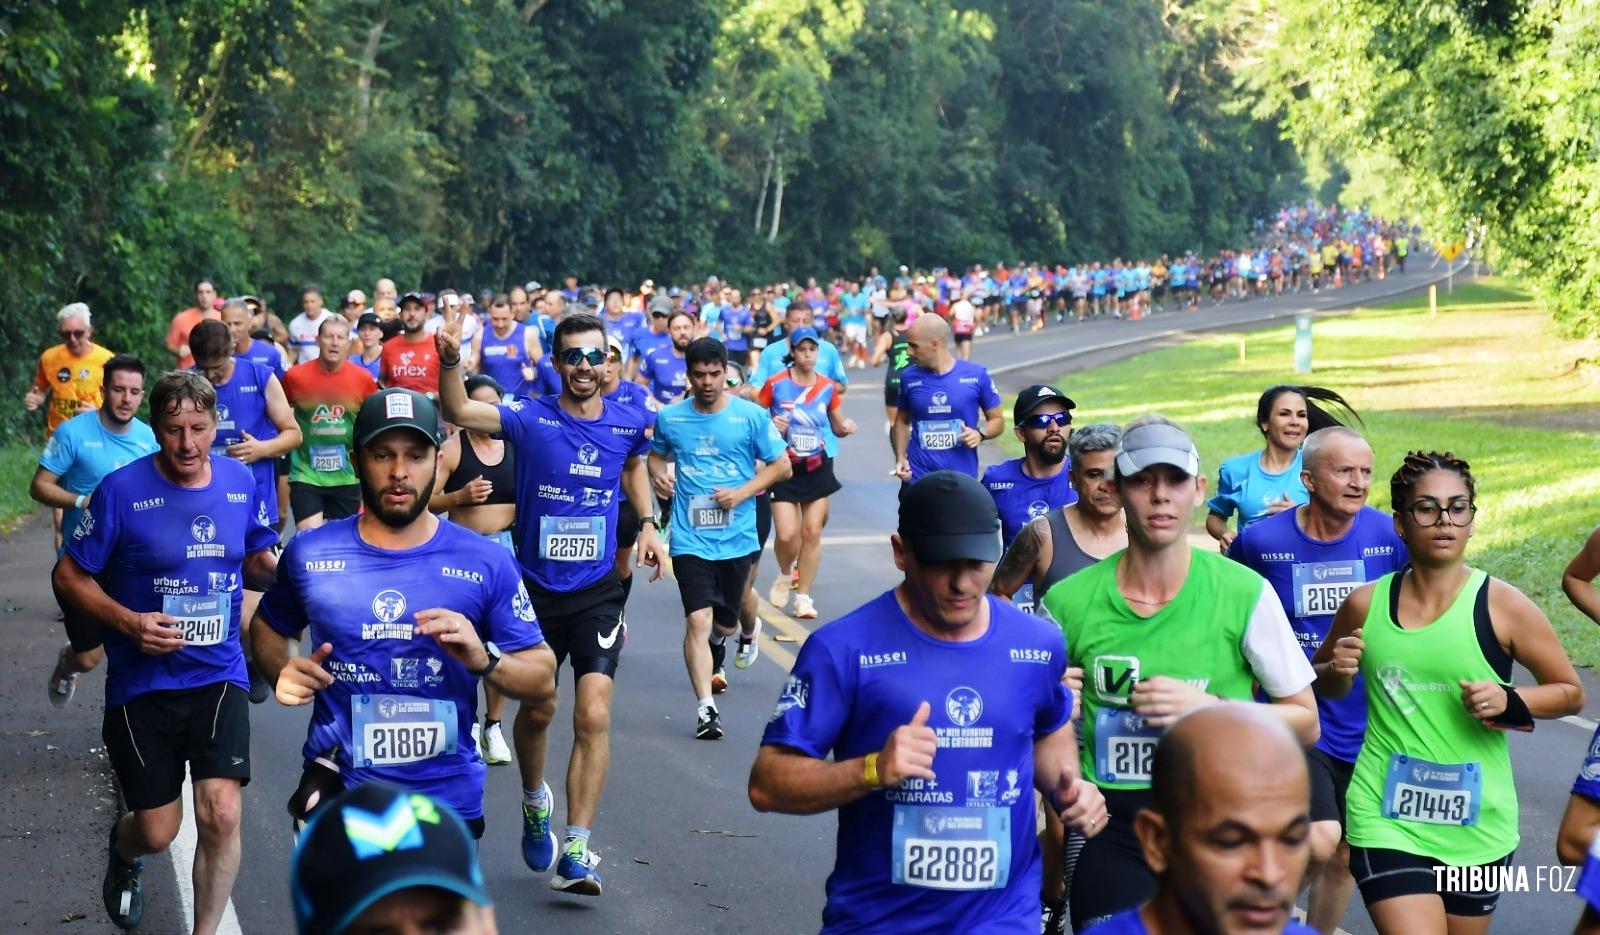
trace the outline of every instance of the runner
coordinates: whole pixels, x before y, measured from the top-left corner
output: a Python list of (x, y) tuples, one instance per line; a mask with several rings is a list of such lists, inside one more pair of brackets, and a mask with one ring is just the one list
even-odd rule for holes
[(634, 334), (648, 328), (649, 324), (643, 312), (635, 310), (630, 311), (625, 308), (622, 290), (612, 287), (605, 291), (603, 312), (600, 317), (607, 334), (616, 334), (627, 347)]
[(695, 328), (695, 317), (688, 312), (676, 311), (668, 317), (667, 330), (670, 342), (659, 344), (642, 356), (637, 366), (637, 382), (649, 389), (652, 397), (660, 407), (683, 399), (686, 391), (687, 379), (686, 351), (692, 341)]
[(1182, 429), (1160, 416), (1146, 415), (1126, 426), (1116, 451), (1117, 484), (1127, 522), (1128, 548), (1057, 583), (1041, 599), (1046, 612), (1063, 627), (1073, 667), (1083, 670), (1083, 775), (1106, 791), (1111, 818), (1105, 834), (1088, 841), (1075, 868), (1069, 899), (1074, 932), (1149, 899), (1156, 877), (1143, 858), (1133, 830), (1133, 817), (1149, 803), (1150, 761), (1159, 733), (1186, 712), (1222, 701), (1250, 702), (1259, 683), (1270, 703), (1262, 706), (1287, 722), (1304, 745), (1318, 739), (1316, 705), (1310, 687), (1314, 676), (1269, 585), (1254, 573), (1214, 552), (1199, 551), (1187, 545), (1188, 518), (1203, 498), (1205, 483), (1194, 443)]
[[(1317, 403), (1330, 403), (1353, 415), (1354, 411), (1338, 393), (1320, 387), (1277, 385), (1266, 390), (1257, 401), (1256, 424), (1267, 443), (1263, 451), (1231, 457), (1220, 465), (1217, 491), (1207, 505), (1206, 531), (1219, 543), (1220, 550), (1226, 552), (1236, 535), (1253, 523), (1306, 502), (1309, 496), (1300, 480), (1303, 467), (1300, 446), (1308, 433), (1343, 423)], [(1237, 530), (1229, 530), (1228, 521), (1238, 514)]]
[[(1577, 778), (1573, 785), (1557, 837), (1557, 854), (1563, 865), (1583, 865), (1600, 826), (1600, 729), (1591, 740)], [(1565, 569), (1562, 584), (1566, 596), (1579, 611), (1592, 620), (1600, 621), (1600, 594), (1592, 583), (1600, 572), (1600, 527), (1586, 539), (1584, 544)]]
[[(608, 358), (603, 373), (600, 394), (608, 403), (631, 406), (648, 413), (646, 435), (652, 430), (656, 405), (648, 390), (636, 383), (621, 379), (624, 362), (623, 344), (617, 335), (607, 335)], [(619, 504), (613, 566), (623, 587), (625, 604), (630, 595), (633, 582), (633, 550), (640, 529), (639, 516), (625, 496)], [(626, 616), (624, 607), (624, 624)]]
[[(748, 375), (747, 384), (754, 391), (765, 385), (772, 376), (785, 369), (784, 358), (790, 353), (788, 336), (801, 327), (815, 327), (815, 311), (803, 302), (797, 302), (790, 305), (782, 321), (785, 337), (770, 342), (760, 355), (754, 373)], [(818, 347), (817, 372), (838, 384), (839, 392), (844, 393), (849, 383), (837, 346), (824, 340)]]
[[(531, 707), (547, 704), (554, 696), (554, 664), (512, 556), (498, 544), (427, 512), (437, 472), (438, 416), (431, 401), (411, 390), (391, 389), (368, 397), (355, 418), (355, 461), (364, 511), (294, 536), (283, 553), (283, 574), (262, 601), (252, 635), (257, 659), (274, 682), (281, 705), (313, 705), (303, 752), (304, 771), (287, 809), (298, 827), (341, 790), (374, 781), (388, 782), (439, 799), (460, 814), (477, 838), (482, 835), (486, 768), (471, 737), (480, 679)], [(290, 645), (304, 634), (313, 650), (308, 657), (293, 653)], [(530, 757), (519, 732), (517, 744)]]
[(998, 513), (984, 489), (972, 477), (940, 470), (906, 487), (891, 548), (905, 578), (898, 586), (811, 635), (804, 644), (765, 733), (750, 779), (748, 796), (757, 810), (804, 814), (839, 809), (836, 863), (828, 881), (822, 931), (1031, 931), (1038, 925), (1040, 872), (1031, 789), (1039, 790), (1068, 824), (1092, 834), (1105, 827), (1105, 805), (1096, 789), (1077, 775), (1071, 694), (1062, 683), (1065, 661), (1061, 636), (1052, 627), (984, 595), (998, 554)]
[(842, 488), (833, 471), (838, 451), (838, 438), (854, 433), (857, 424), (841, 412), (842, 399), (832, 381), (815, 372), (820, 340), (814, 328), (804, 327), (793, 330), (789, 338), (788, 369), (770, 378), (757, 394), (757, 401), (771, 413), (773, 425), (787, 441), (792, 477), (773, 486), (771, 493), (772, 520), (778, 534), (775, 550), (779, 571), (768, 597), (779, 611), (787, 607), (791, 586), (798, 582), (798, 590), (793, 594), (796, 618), (815, 619), (818, 614), (811, 594), (821, 560), (822, 532), (828, 518), (829, 497)]
[(239, 866), (240, 789), (250, 778), (248, 679), (240, 642), (241, 585), (261, 591), (270, 584), (276, 568), (270, 547), (276, 543), (265, 487), (245, 465), (210, 453), (218, 419), (215, 391), (200, 373), (181, 371), (166, 374), (151, 387), (150, 410), (159, 450), (107, 475), (93, 493), (51, 580), (68, 605), (100, 625), (107, 658), (106, 707), (101, 733), (128, 812), (112, 825), (102, 895), (113, 924), (125, 929), (139, 925), (143, 911), (142, 857), (164, 851), (176, 836), (185, 811), (180, 796), (186, 772), (193, 782), (193, 808), (197, 831), (193, 901), (195, 932), (213, 932), (222, 919)]
[(1056, 508), (1076, 502), (1078, 494), (1072, 486), (1068, 451), (1072, 430), (1072, 411), (1076, 403), (1050, 384), (1033, 384), (1019, 393), (1013, 407), (1014, 432), (1024, 448), (1024, 457), (989, 466), (980, 478), (995, 500), (1002, 519), (1002, 544), (1007, 548), (1024, 525)]
[(359, 354), (350, 358), (351, 363), (367, 371), (376, 382), (382, 378), (382, 351), (385, 338), (384, 321), (379, 315), (373, 312), (366, 312), (358, 319), (356, 331), (361, 344)]
[[(144, 396), (145, 369), (142, 361), (129, 355), (115, 355), (104, 364), (104, 403), (96, 410), (70, 418), (48, 439), (28, 491), (33, 499), (62, 513), (65, 529), (75, 530), (94, 490), (108, 474), (158, 449), (151, 427), (135, 417)], [(51, 704), (62, 708), (74, 697), (77, 674), (93, 670), (104, 657), (101, 625), (79, 612), (57, 592), (68, 641), (61, 650), (47, 686)]]
[[(626, 358), (626, 378), (630, 383), (637, 380), (642, 362), (652, 353), (659, 349), (672, 347), (674, 343), (668, 329), (673, 312), (671, 300), (664, 296), (658, 296), (649, 302), (650, 328), (635, 331), (630, 343), (623, 345)], [(608, 335), (608, 339), (615, 336), (621, 341), (620, 336)]]
[[(515, 456), (502, 439), (464, 429), (444, 441), (440, 448), (440, 465), (429, 509), (436, 514), (448, 513), (450, 521), (495, 541), (515, 555), (514, 535), (516, 478)], [(511, 750), (505, 741), (501, 724), (505, 706), (505, 696), (485, 683), (485, 718), (482, 725), (473, 725), (474, 741), (489, 765), (511, 763)], [(502, 387), (490, 376), (482, 373), (466, 380), (467, 398), (495, 406), (505, 398)]]
[(188, 343), (189, 333), (200, 321), (217, 317), (216, 312), (217, 291), (210, 279), (200, 279), (194, 283), (195, 305), (175, 314), (165, 337), (165, 346), (175, 356), (177, 369), (185, 369), (194, 366)]
[(382, 355), (382, 375), (379, 382), (385, 386), (411, 389), (432, 398), (437, 398), (440, 380), (440, 364), (434, 341), (425, 329), (427, 319), (426, 304), (421, 294), (409, 291), (401, 299), (401, 312), (402, 332), (384, 343)]
[(539, 705), (524, 704), (516, 716), (520, 763), (523, 779), (523, 857), (530, 869), (542, 873), (557, 865), (550, 887), (592, 897), (602, 894), (602, 879), (595, 869), (601, 859), (587, 846), (609, 764), (610, 707), (618, 660), (626, 638), (623, 612), (627, 594), (613, 569), (619, 504), (625, 495), (638, 515), (640, 562), (658, 568), (663, 547), (656, 533), (644, 460), (649, 414), (633, 406), (609, 404), (599, 395), (607, 356), (604, 327), (598, 317), (579, 312), (558, 323), (552, 347), (563, 381), (561, 395), (519, 399), (501, 407), (468, 399), (457, 368), (458, 319), (451, 319), (437, 334), (440, 357), (450, 368), (443, 388), (447, 419), (467, 430), (484, 434), (503, 433), (516, 462), (516, 550), (535, 610), (539, 610), (557, 665), (569, 657), (576, 682), (573, 722), (574, 744), (566, 775), (568, 826), (559, 850), (549, 824), (554, 800), (543, 778), (547, 731), (556, 711), (555, 695)]
[(898, 410), (899, 389), (902, 371), (912, 363), (907, 333), (909, 326), (905, 310), (897, 306), (890, 311), (887, 316), (888, 326), (878, 335), (875, 350), (870, 362), (871, 367), (886, 363), (884, 396), (886, 417), (886, 435), (891, 430)]
[[(1396, 525), (1411, 555), (1409, 567), (1354, 590), (1340, 607), (1326, 640), (1316, 654), (1319, 693), (1337, 699), (1347, 694), (1357, 673), (1364, 675), (1369, 719), (1346, 799), (1351, 868), (1374, 923), (1383, 935), (1429, 931), (1486, 931), (1500, 891), (1470, 889), (1434, 872), (1442, 866), (1507, 867), (1519, 841), (1517, 800), (1505, 730), (1531, 730), (1535, 720), (1576, 714), (1583, 706), (1584, 690), (1547, 617), (1516, 588), (1463, 563), (1467, 541), (1475, 530), (1475, 483), (1467, 463), (1449, 453), (1411, 452), (1390, 480)], [(1524, 664), (1538, 684), (1512, 687), (1512, 662)]]
[(974, 334), (976, 330), (976, 311), (971, 301), (963, 294), (951, 304), (949, 319), (952, 331), (956, 356), (963, 360), (970, 360)]
[(212, 455), (226, 455), (248, 466), (267, 492), (268, 517), (275, 526), (279, 518), (274, 459), (299, 447), (303, 437), (280, 382), (268, 367), (229, 355), (232, 340), (226, 325), (214, 319), (199, 323), (189, 336), (196, 370), (208, 379), (216, 391), (218, 419), (215, 429)]
[(1153, 760), (1151, 804), (1135, 818), (1136, 833), (1147, 862), (1157, 870), (1157, 884), (1150, 900), (1093, 928), (1090, 935), (1210, 935), (1223, 932), (1269, 932), (1284, 935), (1316, 935), (1315, 929), (1293, 922), (1294, 902), (1305, 871), (1309, 817), (1306, 774), (1296, 738), (1282, 723), (1254, 709), (1240, 706), (1215, 706), (1184, 717), (1159, 740)]
[(913, 362), (901, 374), (895, 417), (890, 433), (895, 457), (895, 475), (909, 482), (929, 472), (951, 469), (976, 477), (978, 465), (977, 447), (984, 441), (998, 437), (1005, 425), (999, 394), (986, 368), (950, 355), (950, 326), (936, 315), (922, 316), (907, 329), (907, 347)]
[(508, 397), (526, 396), (535, 376), (535, 369), (543, 353), (536, 329), (516, 321), (513, 317), (509, 298), (503, 293), (492, 298), (488, 311), (489, 327), (480, 329), (473, 337), (473, 358), (481, 362), (481, 372), (492, 378)]
[[(102, 405), (103, 365), (113, 356), (111, 351), (94, 343), (90, 309), (84, 303), (70, 303), (57, 313), (57, 330), (63, 342), (45, 350), (40, 356), (33, 382), (24, 395), (24, 408), (31, 413), (47, 403), (45, 437), (47, 443), (59, 425), (81, 414), (97, 410)], [(63, 529), (62, 510), (57, 508), (53, 510), (55, 545), (58, 553), (62, 547)]]
[(455, 935), (492, 935), (496, 931), (494, 914), (478, 862), (477, 846), (464, 822), (442, 801), (384, 783), (367, 783), (342, 793), (328, 802), (304, 832), (290, 862), (290, 884), (298, 935), (374, 935), (378, 933), (433, 932)]
[[(1227, 554), (1271, 583), (1308, 660), (1323, 643), (1340, 601), (1358, 586), (1406, 567), (1407, 549), (1395, 532), (1393, 519), (1365, 505), (1370, 491), (1374, 461), (1371, 448), (1359, 434), (1345, 427), (1330, 427), (1311, 433), (1304, 442), (1302, 480), (1309, 493), (1309, 502), (1253, 524), (1235, 539)], [(1348, 868), (1349, 851), (1342, 841), (1347, 789), (1366, 728), (1366, 699), (1358, 676), (1356, 692), (1340, 700), (1317, 698), (1321, 736), (1308, 755), (1312, 782), (1308, 923), (1323, 932), (1333, 932), (1344, 914), (1354, 883)]]
[(316, 528), (329, 521), (356, 515), (361, 507), (361, 493), (352, 463), (353, 421), (364, 400), (379, 390), (369, 371), (344, 359), (348, 326), (342, 318), (325, 318), (318, 333), (319, 358), (291, 367), (283, 379), (283, 392), (299, 427), (302, 441), (290, 454), (290, 505), (299, 531)]
[(337, 317), (337, 313), (325, 307), (323, 295), (319, 286), (307, 284), (300, 289), (301, 313), (295, 316), (288, 324), (291, 364), (304, 363), (315, 359), (318, 355), (318, 336), (321, 323), (329, 317)]
[[(791, 476), (792, 470), (784, 442), (766, 413), (755, 404), (727, 393), (727, 350), (718, 340), (706, 338), (691, 343), (686, 353), (690, 397), (660, 409), (648, 456), (651, 481), (658, 496), (672, 499), (671, 555), (686, 617), (684, 656), (689, 679), (697, 701), (696, 738), (715, 741), (724, 735), (719, 711), (712, 699), (714, 677), (727, 684), (723, 664), (727, 638), (742, 629), (740, 616), (753, 552), (759, 552), (754, 496)], [(675, 459), (675, 473), (669, 470), (669, 459)]]
[(224, 302), (221, 312), (221, 319), (228, 328), (232, 340), (231, 355), (266, 366), (281, 380), (285, 374), (284, 356), (276, 344), (271, 341), (253, 337), (251, 329), (252, 313), (243, 298), (230, 298)]

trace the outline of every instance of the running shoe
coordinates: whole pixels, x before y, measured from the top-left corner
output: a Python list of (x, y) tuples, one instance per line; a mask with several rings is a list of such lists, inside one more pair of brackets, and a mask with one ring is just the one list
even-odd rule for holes
[(725, 670), (726, 643), (710, 643), (713, 668), (711, 686), (713, 694), (718, 694), (727, 692), (729, 685)]
[(599, 855), (583, 846), (576, 850), (565, 851), (561, 854), (555, 875), (551, 881), (551, 888), (559, 891), (588, 896), (599, 896), (602, 892), (602, 879), (595, 869), (600, 861)]
[[(558, 841), (551, 827), (551, 807), (537, 808), (524, 802), (523, 813), (522, 853), (526, 865), (536, 873), (548, 872), (556, 862), (558, 851)], [(542, 783), (546, 803), (553, 803), (553, 797), (548, 783)]]
[(737, 640), (735, 660), (735, 668), (742, 670), (750, 668), (760, 656), (759, 637), (761, 624), (758, 618), (756, 630), (747, 637), (741, 634)]
[(497, 721), (486, 726), (482, 732), (482, 745), (480, 749), (486, 762), (492, 765), (509, 764), (512, 759), (511, 752), (503, 735), (502, 725)]
[(818, 615), (813, 599), (809, 595), (797, 592), (794, 596), (794, 616), (798, 619), (815, 619)]
[(62, 646), (59, 652), (57, 662), (48, 682), (48, 694), (51, 704), (59, 709), (71, 701), (75, 693), (77, 674), (71, 667), (72, 657), (72, 650), (70, 642)]
[(723, 729), (719, 713), (715, 707), (701, 709), (698, 715), (695, 738), (705, 740), (714, 740), (721, 739), (723, 735)]
[(142, 894), (141, 889), (142, 859), (135, 860), (131, 865), (123, 862), (116, 852), (117, 825), (114, 821), (110, 833), (110, 842), (108, 850), (108, 863), (103, 882), (102, 894), (105, 908), (113, 924), (122, 929), (131, 929), (139, 925), (142, 918)]
[(797, 576), (797, 568), (794, 575), (781, 568), (778, 575), (769, 589), (768, 598), (773, 607), (781, 611), (786, 607)]

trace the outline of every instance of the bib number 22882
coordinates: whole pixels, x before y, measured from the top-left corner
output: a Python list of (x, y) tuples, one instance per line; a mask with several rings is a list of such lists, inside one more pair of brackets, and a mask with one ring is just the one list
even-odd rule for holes
[(980, 890), (1004, 888), (1008, 880), (1010, 866), (1011, 812), (1007, 807), (938, 808), (897, 805), (894, 811), (891, 862), (892, 883), (942, 890)]

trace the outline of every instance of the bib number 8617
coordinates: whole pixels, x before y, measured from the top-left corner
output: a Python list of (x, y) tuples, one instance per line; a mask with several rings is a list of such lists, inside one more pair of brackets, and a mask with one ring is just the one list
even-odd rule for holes
[(904, 880), (905, 884), (938, 889), (971, 890), (992, 888), (996, 881), (997, 848), (993, 841), (938, 841), (922, 839), (909, 839), (905, 844)]
[(416, 762), (434, 757), (439, 753), (444, 741), (444, 726), (436, 722), (367, 724), (364, 739), (367, 753), (373, 765), (392, 765)]

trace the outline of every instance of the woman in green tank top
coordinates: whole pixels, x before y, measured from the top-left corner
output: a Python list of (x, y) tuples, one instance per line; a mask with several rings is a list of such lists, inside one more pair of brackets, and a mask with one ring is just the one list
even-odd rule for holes
[[(1329, 635), (1313, 661), (1318, 677), (1316, 691), (1331, 698), (1346, 695), (1357, 671), (1366, 676), (1368, 727), (1347, 795), (1347, 837), (1351, 846), (1350, 865), (1373, 921), (1382, 934), (1450, 931), (1451, 935), (1487, 931), (1505, 869), (1519, 841), (1517, 800), (1505, 730), (1532, 730), (1534, 719), (1562, 717), (1582, 709), (1584, 691), (1546, 616), (1517, 589), (1465, 564), (1464, 552), (1474, 530), (1475, 488), (1468, 464), (1450, 454), (1412, 452), (1390, 481), (1397, 528), (1409, 551), (1413, 565), (1354, 591), (1340, 608)], [(1512, 688), (1511, 662), (1520, 662), (1538, 679), (1536, 686)]]

